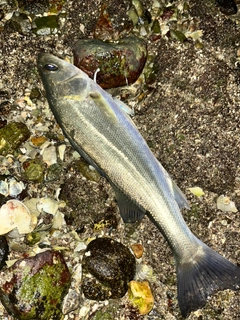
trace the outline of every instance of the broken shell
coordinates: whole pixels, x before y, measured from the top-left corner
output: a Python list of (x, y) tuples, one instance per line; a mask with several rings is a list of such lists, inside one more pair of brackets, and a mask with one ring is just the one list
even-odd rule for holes
[(35, 227), (37, 223), (37, 218), (33, 215), (32, 215), (28, 209), (21, 201), (15, 200), (8, 200), (0, 209), (0, 217), (1, 221), (0, 228), (0, 235), (5, 234), (9, 232), (15, 228), (17, 228), (19, 233), (21, 234), (25, 234), (31, 232)]
[(217, 208), (222, 211), (225, 212), (237, 212), (238, 210), (235, 205), (233, 201), (231, 201), (229, 197), (222, 195), (218, 197), (217, 202)]
[(153, 268), (150, 266), (143, 264), (137, 264), (136, 267), (136, 272), (135, 279), (138, 280), (148, 280), (150, 282), (156, 282), (156, 276), (154, 274)]
[(40, 213), (42, 210), (46, 213), (50, 214), (55, 215), (58, 209), (58, 202), (56, 200), (49, 198), (41, 198), (37, 204), (37, 208), (39, 211)]
[(57, 163), (57, 157), (56, 150), (55, 146), (50, 146), (44, 149), (42, 154), (43, 160), (49, 167), (51, 165)]
[(198, 197), (200, 197), (204, 195), (204, 194), (203, 190), (199, 187), (191, 187), (193, 188), (188, 188), (191, 193)]
[(0, 181), (0, 194), (4, 195), (6, 197), (10, 195), (11, 197), (15, 197), (21, 193), (25, 187), (22, 181), (19, 181), (19, 182), (14, 178), (9, 178), (11, 179), (7, 179)]

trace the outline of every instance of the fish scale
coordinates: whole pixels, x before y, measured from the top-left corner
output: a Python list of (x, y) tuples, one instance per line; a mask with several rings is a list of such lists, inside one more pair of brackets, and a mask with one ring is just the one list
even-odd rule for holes
[(121, 107), (121, 102), (114, 99), (83, 72), (74, 66), (50, 54), (40, 54), (38, 58), (38, 69), (44, 85), (48, 102), (53, 113), (58, 123), (74, 148), (109, 181), (114, 190), (122, 218), (125, 222), (134, 221), (142, 218), (146, 213), (162, 233), (170, 246), (175, 257), (177, 272), (177, 285), (179, 306), (182, 314), (185, 318), (190, 312), (202, 307), (206, 304), (210, 296), (219, 290), (229, 289), (236, 290), (240, 289), (240, 268), (235, 265), (217, 253), (202, 242), (190, 231), (179, 210), (183, 207), (189, 208), (186, 198), (154, 156), (143, 138), (127, 113)]

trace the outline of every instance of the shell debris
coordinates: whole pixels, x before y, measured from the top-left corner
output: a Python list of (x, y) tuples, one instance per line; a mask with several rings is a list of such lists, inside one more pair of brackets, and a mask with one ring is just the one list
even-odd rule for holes
[(1, 235), (6, 234), (16, 228), (20, 234), (26, 234), (33, 231), (37, 223), (37, 219), (35, 215), (31, 214), (29, 210), (21, 201), (17, 200), (8, 200), (0, 209), (0, 217), (1, 221), (0, 228), (0, 233)]

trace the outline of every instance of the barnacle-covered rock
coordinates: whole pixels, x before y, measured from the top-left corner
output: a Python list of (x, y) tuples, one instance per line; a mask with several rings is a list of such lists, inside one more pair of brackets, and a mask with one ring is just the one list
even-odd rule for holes
[(129, 85), (135, 82), (141, 74), (146, 61), (147, 53), (146, 44), (144, 40), (134, 36), (131, 36), (120, 39), (115, 42), (106, 42), (95, 39), (90, 39), (80, 40), (75, 44), (73, 49), (74, 55), (74, 64), (85, 72), (93, 79), (97, 69), (101, 69), (96, 75), (96, 80), (99, 85), (104, 88), (111, 88), (125, 85)]
[(36, 319), (40, 320), (53, 319), (61, 319), (62, 314), (61, 309), (61, 305), (64, 297), (70, 285), (70, 274), (66, 264), (62, 256), (59, 252), (50, 251), (46, 251), (33, 257), (18, 260), (12, 267), (7, 270), (10, 280), (5, 282), (5, 283), (0, 290), (0, 299), (9, 314), (20, 320)]
[(13, 122), (0, 129), (0, 155), (6, 155), (15, 151), (16, 147), (17, 148), (25, 141), (30, 137), (30, 132), (25, 124), (18, 122)]
[(97, 238), (89, 243), (86, 250), (83, 261), (83, 274), (82, 289), (84, 294), (88, 299), (99, 300), (103, 300), (111, 298), (120, 298), (126, 294), (128, 282), (133, 279), (136, 267), (136, 263), (134, 258), (129, 249), (122, 244), (109, 238)]

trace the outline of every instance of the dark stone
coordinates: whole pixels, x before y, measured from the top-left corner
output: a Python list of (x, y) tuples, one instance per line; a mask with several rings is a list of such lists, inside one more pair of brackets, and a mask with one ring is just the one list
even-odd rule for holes
[(6, 239), (4, 235), (3, 237), (1, 234), (0, 239), (0, 269), (2, 269), (5, 264), (6, 261), (8, 257), (9, 251), (9, 247)]
[(220, 6), (220, 10), (223, 14), (228, 15), (232, 15), (237, 13), (237, 6), (234, 0), (216, 0), (218, 6)]
[(90, 299), (97, 300), (104, 300), (110, 298), (120, 298), (126, 293), (128, 286), (128, 282), (133, 279), (135, 272), (136, 264), (134, 256), (131, 253), (129, 249), (122, 244), (109, 238), (98, 238), (89, 243), (86, 250), (83, 261), (83, 272), (84, 270), (82, 289), (85, 296)]

